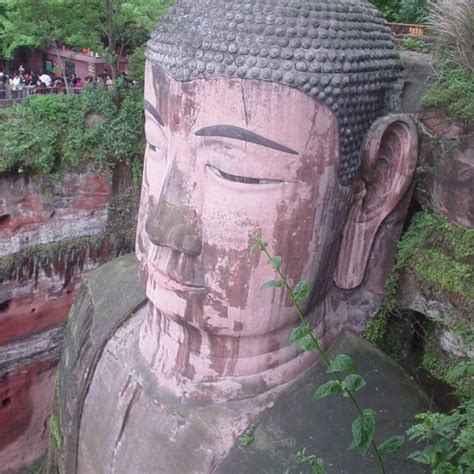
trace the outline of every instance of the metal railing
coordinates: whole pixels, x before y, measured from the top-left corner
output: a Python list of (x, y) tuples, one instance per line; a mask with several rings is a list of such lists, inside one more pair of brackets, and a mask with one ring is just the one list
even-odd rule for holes
[[(59, 88), (57, 87), (43, 87), (39, 88), (35, 86), (24, 86), (21, 88), (15, 89), (11, 87), (4, 89), (0, 89), (0, 108), (7, 108), (28, 98), (29, 96), (39, 94), (65, 94), (66, 92), (64, 87)], [(70, 85), (69, 91), (76, 94), (82, 92), (82, 88), (75, 88)]]

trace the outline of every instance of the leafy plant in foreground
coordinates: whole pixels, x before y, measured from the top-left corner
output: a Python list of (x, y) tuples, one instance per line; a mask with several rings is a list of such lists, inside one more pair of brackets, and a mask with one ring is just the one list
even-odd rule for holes
[(349, 448), (356, 448), (364, 455), (371, 445), (376, 455), (382, 473), (386, 472), (382, 455), (387, 452), (394, 453), (401, 447), (404, 441), (404, 436), (396, 436), (389, 439), (378, 446), (375, 442), (375, 412), (371, 409), (362, 409), (355, 398), (354, 394), (365, 386), (366, 382), (357, 372), (357, 367), (355, 363), (348, 355), (340, 354), (330, 361), (322, 349), (319, 341), (314, 334), (311, 325), (305, 320), (299, 303), (308, 298), (310, 291), (309, 282), (302, 280), (291, 287), (281, 268), (282, 261), (280, 256), (271, 256), (267, 248), (267, 244), (263, 242), (260, 236), (255, 236), (255, 243), (254, 248), (264, 253), (277, 274), (277, 278), (265, 283), (262, 287), (272, 289), (281, 288), (286, 290), (301, 323), (292, 333), (290, 337), (290, 343), (295, 344), (305, 351), (317, 351), (326, 367), (326, 372), (334, 377), (329, 381), (316, 389), (313, 396), (317, 400), (332, 395), (341, 395), (350, 399), (357, 413), (357, 417), (352, 424), (352, 442)]
[(474, 472), (474, 399), (463, 403), (456, 409), (447, 414), (441, 413), (421, 413), (415, 416), (419, 423), (409, 429), (407, 433), (410, 439), (424, 444), (423, 449), (414, 452), (408, 457), (418, 463), (430, 466), (434, 474), (461, 474)]

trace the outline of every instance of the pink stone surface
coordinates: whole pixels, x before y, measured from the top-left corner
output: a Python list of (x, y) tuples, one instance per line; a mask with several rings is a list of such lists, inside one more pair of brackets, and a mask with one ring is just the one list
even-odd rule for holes
[(0, 383), (0, 472), (14, 471), (31, 463), (41, 455), (47, 446), (49, 431), (48, 419), (52, 413), (53, 405), (53, 397), (55, 385), (55, 377), (57, 361), (46, 361), (28, 365), (20, 370), (5, 377)]
[(33, 180), (27, 176), (3, 175), (0, 179), (0, 256), (11, 254), (31, 245), (43, 244), (67, 238), (100, 234), (105, 228), (108, 212), (108, 203), (111, 193), (111, 180), (109, 176), (88, 172), (84, 173), (67, 173), (62, 181)]
[(420, 155), (422, 160), (422, 166), (420, 170), (420, 184), (418, 198), (423, 204), (442, 213), (453, 223), (474, 229), (474, 131), (455, 123), (448, 123), (441, 111), (432, 110), (422, 114), (421, 119), (427, 133), (422, 135)]
[[(249, 396), (291, 380), (314, 360), (314, 354), (302, 354), (287, 342), (290, 334), (298, 322), (293, 308), (283, 290), (261, 290), (263, 284), (275, 276), (264, 255), (249, 252), (256, 232), (267, 242), (270, 254), (282, 256), (284, 272), (293, 284), (304, 278), (310, 282), (312, 296), (304, 309), (323, 342), (331, 342), (338, 326), (337, 306), (329, 306), (325, 301), (331, 286), (344, 225), (353, 200), (352, 223), (358, 223), (357, 215), (377, 215), (376, 223), (353, 234), (354, 225), (346, 225), (345, 236), (355, 235), (366, 257), (359, 259), (357, 248), (346, 251), (339, 265), (339, 278), (345, 270), (351, 274), (347, 289), (360, 285), (380, 223), (392, 212), (408, 189), (412, 177), (417, 143), (413, 125), (402, 116), (380, 123), (368, 140), (364, 177), (345, 188), (338, 181), (338, 125), (330, 110), (297, 90), (277, 84), (239, 79), (210, 79), (179, 83), (169, 78), (160, 70), (147, 65), (145, 86), (147, 146), (137, 238), (137, 256), (150, 305), (149, 314), (141, 329), (140, 350), (160, 381), (176, 393), (198, 399), (219, 400)], [(282, 145), (279, 150), (237, 138), (205, 135), (208, 127), (237, 126), (243, 134), (250, 132)], [(378, 160), (379, 152), (387, 152), (387, 159)]]
[(354, 289), (362, 284), (375, 237), (382, 223), (396, 208), (407, 192), (412, 182), (415, 170), (418, 148), (418, 138), (416, 128), (413, 122), (404, 115), (392, 115), (382, 118), (375, 122), (367, 132), (363, 146), (363, 158), (361, 173), (360, 189), (355, 196), (355, 200), (345, 226), (335, 277), (336, 284), (342, 289)]

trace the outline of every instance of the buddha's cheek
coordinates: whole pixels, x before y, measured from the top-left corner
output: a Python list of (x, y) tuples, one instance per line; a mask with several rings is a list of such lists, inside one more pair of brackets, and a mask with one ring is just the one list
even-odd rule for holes
[[(314, 226), (314, 212), (312, 208), (311, 190), (303, 183), (283, 183), (275, 185), (247, 186), (244, 193), (241, 184), (235, 186), (211, 182), (206, 193), (205, 212), (203, 219), (203, 241), (202, 264), (206, 278), (206, 285), (210, 290), (206, 300), (206, 314), (212, 328), (232, 331), (241, 327), (245, 334), (251, 320), (253, 331), (268, 331), (275, 324), (284, 324), (279, 319), (280, 311), (290, 306), (282, 290), (273, 291), (261, 288), (264, 283), (275, 278), (275, 272), (264, 254), (252, 249), (257, 233), (268, 243), (269, 253), (283, 257), (283, 267), (291, 270), (288, 276), (292, 282), (302, 278), (302, 265), (292, 265), (291, 260), (295, 240), (304, 241), (301, 246), (307, 253)], [(310, 254), (304, 254), (299, 261), (306, 262)]]

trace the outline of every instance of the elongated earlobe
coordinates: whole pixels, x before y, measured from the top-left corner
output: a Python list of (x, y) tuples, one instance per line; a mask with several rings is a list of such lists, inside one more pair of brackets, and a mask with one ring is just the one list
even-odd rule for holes
[(384, 220), (397, 206), (408, 189), (413, 178), (418, 150), (418, 140), (416, 128), (412, 120), (407, 115), (395, 114), (381, 118), (370, 127), (364, 139), (361, 169), (361, 185), (357, 194), (345, 225), (342, 242), (334, 278), (336, 285), (343, 289), (354, 289), (362, 283), (370, 253), (379, 228)]

